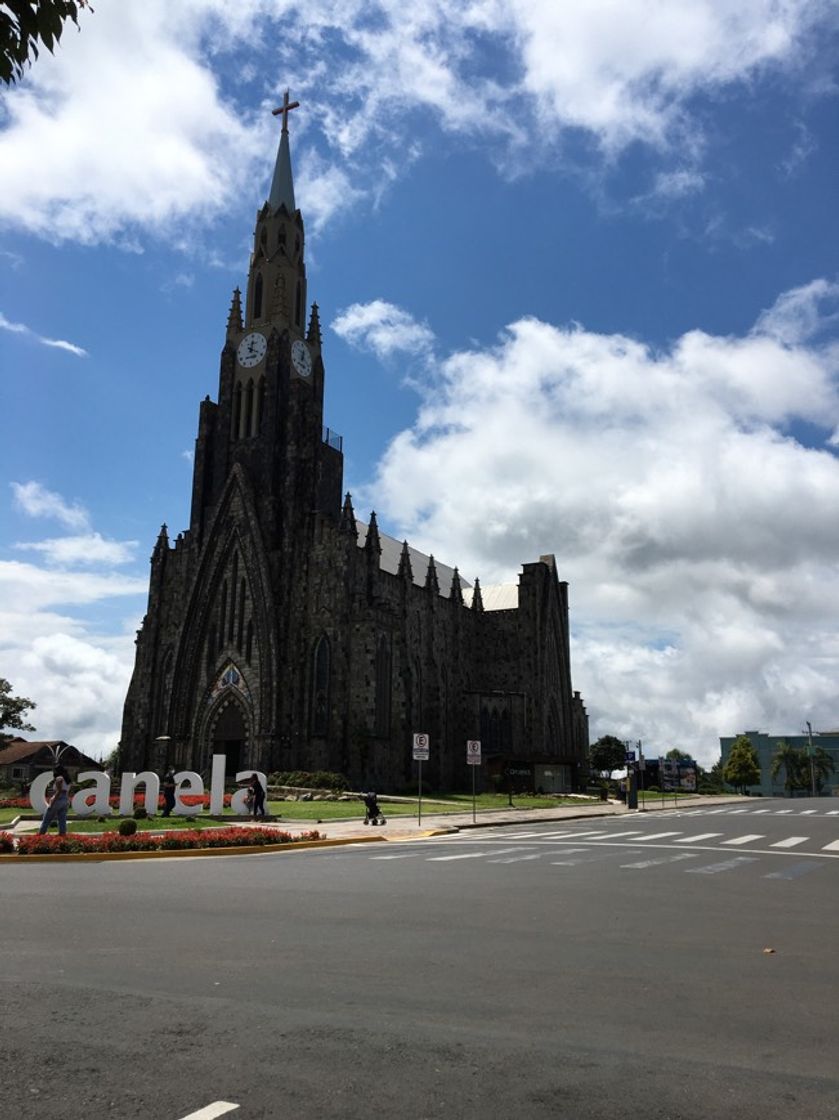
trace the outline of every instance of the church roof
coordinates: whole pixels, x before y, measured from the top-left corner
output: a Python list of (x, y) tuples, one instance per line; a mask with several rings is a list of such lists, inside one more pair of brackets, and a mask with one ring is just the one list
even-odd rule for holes
[[(484, 611), (513, 609), (518, 609), (518, 584), (481, 587)], [(377, 529), (381, 547), (380, 568), (393, 575), (398, 574), (403, 543)], [(430, 557), (408, 544), (413, 583), (424, 588)], [(434, 559), (441, 597), (450, 598), (454, 569)], [(458, 572), (464, 604), (471, 607), (474, 590), (471, 583)], [(368, 525), (356, 519), (357, 545), (363, 549), (368, 531)]]
[[(481, 584), (481, 594), (484, 611), (494, 611), (518, 609), (518, 584), (506, 584), (485, 586)], [(472, 606), (473, 590), (470, 586), (468, 590), (464, 588), (463, 593), (464, 603), (468, 606)]]

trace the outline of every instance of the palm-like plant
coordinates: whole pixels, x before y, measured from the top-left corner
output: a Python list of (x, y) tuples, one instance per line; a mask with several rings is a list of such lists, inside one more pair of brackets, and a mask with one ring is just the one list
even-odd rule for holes
[(782, 740), (777, 744), (777, 748), (772, 758), (771, 773), (773, 779), (777, 778), (782, 767), (784, 771), (784, 788), (789, 793), (796, 789), (805, 788), (809, 785), (808, 764), (806, 752), (793, 746), (786, 740)]
[(821, 792), (825, 783), (829, 777), (835, 770), (835, 762), (833, 756), (823, 747), (817, 747), (812, 751), (811, 759), (816, 786), (818, 791)]

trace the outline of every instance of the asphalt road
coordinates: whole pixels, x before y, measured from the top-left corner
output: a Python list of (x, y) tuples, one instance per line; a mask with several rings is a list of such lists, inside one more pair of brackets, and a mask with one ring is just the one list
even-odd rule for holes
[(326, 1120), (384, 1115), (407, 1120), (529, 1118), (680, 1120), (819, 1120), (839, 1117), (836, 1039), (839, 1022), (839, 805), (826, 799), (636, 815), (472, 832), (430, 840), (246, 857), (5, 866), (0, 871), (4, 949), (0, 959), (3, 1041), (0, 1051), (0, 1120), (95, 1120), (106, 1117)]

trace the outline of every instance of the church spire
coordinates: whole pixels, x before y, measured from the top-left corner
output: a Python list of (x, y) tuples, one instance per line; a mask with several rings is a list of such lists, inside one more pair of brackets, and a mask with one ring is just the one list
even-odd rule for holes
[(484, 609), (479, 578), (475, 578), (472, 601), (472, 610), (482, 612)]
[(241, 293), (238, 285), (234, 290), (228, 319), (227, 330), (228, 336), (242, 331), (243, 327), (241, 303)]
[(426, 573), (425, 584), (425, 588), (432, 591), (436, 594), (439, 594), (439, 584), (437, 570), (433, 555), (429, 555), (429, 561)]
[(408, 542), (404, 540), (402, 546), (398, 568), (397, 575), (404, 580), (412, 583), (413, 575)]
[(289, 102), (289, 90), (285, 90), (282, 106), (272, 111), (274, 115), (282, 115), (282, 126), (280, 142), (268, 201), (272, 212), (276, 212), (284, 205), (289, 214), (293, 215), (296, 211), (291, 164), (288, 128), (288, 112), (299, 106), (299, 101)]

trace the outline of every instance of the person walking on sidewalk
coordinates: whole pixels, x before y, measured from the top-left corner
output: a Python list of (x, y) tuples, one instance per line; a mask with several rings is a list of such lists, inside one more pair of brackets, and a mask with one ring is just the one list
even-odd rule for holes
[(59, 835), (64, 836), (67, 831), (67, 813), (69, 805), (70, 775), (63, 766), (57, 765), (53, 770), (53, 791), (42, 820), (39, 832), (40, 836), (46, 834), (53, 821), (58, 822)]

